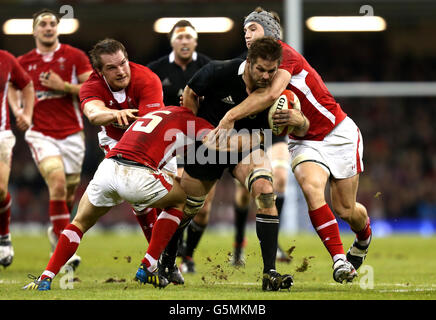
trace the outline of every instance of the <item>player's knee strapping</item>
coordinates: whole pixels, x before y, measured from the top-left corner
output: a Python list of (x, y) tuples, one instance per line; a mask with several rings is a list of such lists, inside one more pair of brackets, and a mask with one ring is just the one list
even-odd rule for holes
[[(258, 168), (251, 171), (247, 177), (245, 183), (246, 188), (251, 194), (253, 184), (256, 180), (260, 179), (264, 179), (268, 181), (273, 185), (273, 176), (271, 170), (264, 168)], [(261, 193), (255, 197), (255, 202), (257, 209), (273, 208), (275, 204), (276, 194), (272, 193)]]
[(253, 169), (248, 175), (245, 181), (245, 186), (250, 193), (251, 193), (252, 186), (255, 181), (259, 179), (265, 179), (271, 182), (272, 185), (273, 181), (273, 176), (271, 170), (270, 170), (266, 168), (256, 168), (258, 169)]
[(255, 197), (255, 202), (257, 209), (264, 209), (273, 208), (275, 205), (275, 201), (277, 197), (276, 194), (272, 193), (260, 193), (259, 195)]
[(182, 228), (186, 226), (190, 221), (199, 211), (204, 205), (207, 195), (202, 196), (198, 197), (190, 196), (188, 194), (185, 205), (183, 212), (184, 212), (184, 216), (182, 221), (180, 224), (180, 228)]

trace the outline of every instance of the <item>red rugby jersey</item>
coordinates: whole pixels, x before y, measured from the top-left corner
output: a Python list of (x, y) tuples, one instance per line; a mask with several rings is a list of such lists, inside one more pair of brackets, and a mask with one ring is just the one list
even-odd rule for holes
[(182, 148), (201, 140), (213, 127), (209, 122), (202, 118), (197, 117), (188, 109), (184, 107), (174, 106), (169, 106), (152, 111), (134, 122), (128, 129), (116, 146), (111, 149), (105, 157), (108, 158), (119, 155), (124, 158), (144, 164), (155, 169), (161, 168)]
[(31, 79), (29, 75), (25, 72), (18, 62), (18, 61), (13, 55), (6, 51), (0, 49), (0, 131), (10, 130), (10, 118), (8, 102), (7, 95), (8, 89), (8, 85), (9, 81), (13, 83), (18, 89), (22, 89), (27, 86)]
[(62, 91), (55, 91), (44, 86), (39, 82), (39, 77), (42, 72), (47, 72), (51, 70), (58, 74), (63, 80), (74, 84), (78, 84), (78, 76), (92, 70), (88, 57), (83, 51), (66, 44), (60, 44), (54, 52), (47, 54), (42, 54), (37, 48), (18, 58), (18, 59), (24, 70), (28, 72), (32, 79), (34, 84), (36, 97), (33, 115), (33, 122), (32, 129), (57, 139), (62, 139), (83, 129), (83, 121), (81, 112), (77, 97)]
[[(148, 68), (144, 66), (131, 62), (129, 62), (131, 73), (131, 78), (130, 83), (124, 90), (117, 92), (113, 92), (110, 88), (103, 76), (99, 75), (95, 70), (86, 82), (82, 86), (79, 94), (82, 111), (85, 103), (94, 100), (99, 100), (103, 101), (106, 107), (113, 109), (138, 109), (138, 115), (141, 116), (150, 111), (164, 106), (162, 85), (159, 77)], [(112, 139), (119, 140), (126, 130), (116, 126), (116, 124), (111, 124), (106, 126), (102, 126), (102, 130)]]
[(304, 57), (286, 43), (279, 41), (283, 49), (282, 62), (279, 68), (289, 71), (292, 76), (289, 84), (287, 88), (293, 91), (298, 97), (300, 101), (302, 110), (305, 115), (310, 121), (310, 127), (306, 136), (302, 138), (290, 135), (290, 138), (294, 139), (315, 140), (320, 141), (340, 123), (346, 116), (346, 114), (335, 100), (328, 90), (319, 74), (309, 64)]

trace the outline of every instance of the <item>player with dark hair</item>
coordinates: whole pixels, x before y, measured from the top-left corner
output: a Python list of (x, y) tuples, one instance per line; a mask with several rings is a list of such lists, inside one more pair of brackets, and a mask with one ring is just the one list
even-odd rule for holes
[[(288, 138), (285, 136), (279, 136), (273, 135), (272, 140), (272, 145), (268, 148), (267, 153), (271, 160), (271, 164), (274, 178), (273, 183), (276, 196), (276, 205), (279, 217), (281, 216), (283, 206), (285, 198), (285, 191), (287, 183), (287, 179), (289, 172), (289, 153), (287, 147)], [(245, 229), (251, 201), (247, 191), (241, 183), (236, 182), (235, 203), (234, 202), (235, 218), (234, 223), (235, 227), (234, 248), (231, 263), (235, 266), (241, 266), (245, 265), (244, 248), (246, 244), (245, 239)], [(283, 262), (290, 262), (290, 257), (283, 251), (278, 242), (277, 260)], [(275, 19), (280, 21), (277, 13), (273, 13)], [(247, 49), (251, 46), (251, 42), (246, 42)], [(270, 36), (274, 35), (271, 32)], [(256, 10), (262, 10), (260, 8)]]
[[(275, 291), (282, 289), (289, 289), (294, 282), (290, 275), (280, 275), (275, 269), (275, 262), (277, 247), (278, 218), (272, 181), (271, 165), (263, 150), (256, 148), (242, 154), (229, 154), (207, 155), (207, 157), (224, 160), (217, 163), (202, 163), (197, 160), (193, 163), (187, 163), (180, 183), (187, 195), (187, 200), (184, 210), (185, 216), (193, 218), (203, 205), (208, 193), (226, 169), (240, 182), (248, 189), (256, 205), (256, 229), (260, 244), (264, 264), (263, 271), (262, 290)], [(193, 109), (198, 109), (198, 115), (213, 124), (217, 124), (228, 110), (245, 99), (248, 95), (256, 90), (263, 90), (269, 86), (277, 71), (280, 63), (282, 50), (281, 46), (273, 38), (261, 38), (250, 47), (246, 61), (239, 59), (223, 61), (213, 61), (201, 69), (188, 83), (183, 96), (184, 105)], [(256, 130), (268, 128), (266, 111), (253, 117), (242, 119), (235, 124), (235, 129)], [(175, 259), (175, 253), (174, 244), (178, 244), (173, 238), (163, 254), (161, 266), (171, 265)], [(296, 130), (296, 134), (304, 135), (308, 128), (308, 123), (300, 112), (295, 124), (299, 127), (304, 121), (307, 125)]]
[[(29, 146), (34, 160), (48, 187), (49, 193), (49, 213), (51, 225), (48, 230), (49, 240), (53, 250), (64, 227), (70, 223), (70, 213), (73, 207), (75, 198), (75, 192), (80, 181), (80, 175), (85, 153), (85, 146), (82, 114), (77, 99), (81, 85), (93, 71), (85, 52), (71, 46), (59, 42), (58, 33), (59, 18), (55, 12), (47, 9), (43, 9), (33, 15), (33, 35), (35, 39), (36, 48), (18, 58), (22, 67), (32, 78), (36, 93), (36, 98), (31, 127), (26, 131), (25, 138)], [(75, 267), (80, 263), (80, 257), (74, 256), (69, 263)]]
[[(363, 170), (362, 154), (363, 150), (363, 141), (358, 127), (345, 113), (329, 92), (318, 73), (309, 64), (304, 57), (287, 44), (280, 40), (281, 30), (280, 24), (275, 15), (260, 8), (258, 8), (247, 16), (244, 22), (245, 39), (248, 46), (261, 36), (273, 36), (283, 48), (283, 60), (271, 85), (267, 90), (255, 92), (242, 102), (227, 112), (215, 130), (232, 128), (238, 120), (259, 112), (270, 106), (285, 88), (292, 90), (299, 98), (302, 111), (310, 121), (310, 130), (303, 136), (298, 136), (293, 133), (289, 135), (289, 149), (291, 157), (291, 167), (307, 201), (311, 222), (333, 260), (333, 277), (336, 282), (352, 281), (357, 275), (357, 271), (366, 256), (371, 239), (370, 219), (364, 206), (356, 201), (359, 175)], [(336, 219), (325, 198), (325, 189), (328, 182), (330, 183), (331, 198), (333, 210), (345, 221), (356, 234), (356, 239), (345, 255)], [(275, 124), (280, 125), (287, 125), (292, 118), (288, 111), (282, 110), (275, 115)]]
[(34, 104), (34, 89), (32, 80), (20, 65), (15, 57), (7, 51), (0, 50), (0, 59), (1, 63), (0, 76), (0, 157), (0, 265), (7, 267), (12, 263), (14, 254), (9, 227), (10, 223), (12, 199), (8, 189), (8, 185), (11, 167), (12, 155), (12, 151), (16, 141), (15, 136), (11, 130), (10, 117), (8, 102), (9, 84), (22, 91), (23, 101), (23, 106), (14, 103), (19, 101), (16, 99), (11, 99), (11, 109), (16, 119), (16, 126), (20, 131), (24, 131), (30, 128)]

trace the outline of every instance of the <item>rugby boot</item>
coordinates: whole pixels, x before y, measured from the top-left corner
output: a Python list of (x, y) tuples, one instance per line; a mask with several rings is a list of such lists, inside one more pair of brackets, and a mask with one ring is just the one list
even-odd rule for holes
[(146, 268), (145, 264), (141, 263), (137, 271), (135, 278), (135, 280), (140, 282), (141, 283), (145, 284), (147, 283), (151, 284), (155, 287), (164, 288), (169, 284), (169, 281), (165, 278), (163, 276), (159, 275), (157, 269), (156, 270), (152, 272), (148, 271), (147, 266)]
[(265, 291), (276, 291), (280, 290), (282, 283), (282, 277), (277, 271), (273, 269), (263, 274), (262, 285), (262, 290)]
[(182, 273), (189, 273), (193, 274), (196, 273), (195, 264), (194, 259), (193, 261), (192, 257), (186, 256), (184, 256), (179, 268)]
[(169, 282), (174, 284), (175, 285), (183, 285), (184, 283), (184, 278), (182, 274), (178, 268), (176, 264), (174, 264), (171, 266), (166, 266), (162, 264), (160, 260), (158, 262), (158, 272), (159, 276), (166, 278)]
[(46, 291), (51, 290), (51, 285), (52, 279), (50, 278), (46, 278), (42, 280), (38, 280), (40, 279), (35, 277), (36, 276), (29, 275), (29, 278), (33, 278), (34, 280), (22, 288), (24, 290), (31, 290)]
[(357, 239), (356, 237), (353, 243), (347, 252), (346, 256), (348, 261), (349, 261), (357, 271), (364, 261), (367, 255), (369, 246), (372, 238), (372, 236), (371, 235), (369, 241), (367, 245), (363, 246), (359, 244)]
[(339, 283), (343, 283), (344, 281), (348, 282), (352, 282), (354, 278), (358, 276), (357, 272), (353, 266), (349, 261), (345, 261), (342, 259), (338, 259), (333, 265), (333, 277), (335, 281)]

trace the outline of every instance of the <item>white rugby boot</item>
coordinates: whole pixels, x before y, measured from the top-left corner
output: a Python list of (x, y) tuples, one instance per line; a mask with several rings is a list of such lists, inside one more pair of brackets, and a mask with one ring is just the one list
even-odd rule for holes
[(7, 267), (12, 263), (14, 255), (14, 252), (11, 240), (11, 234), (6, 234), (8, 235), (0, 236), (0, 265), (1, 265), (6, 268)]
[(354, 278), (358, 276), (357, 272), (353, 266), (350, 262), (342, 259), (338, 259), (333, 265), (333, 277), (335, 281), (339, 283), (343, 283), (344, 281), (348, 282), (352, 282)]

